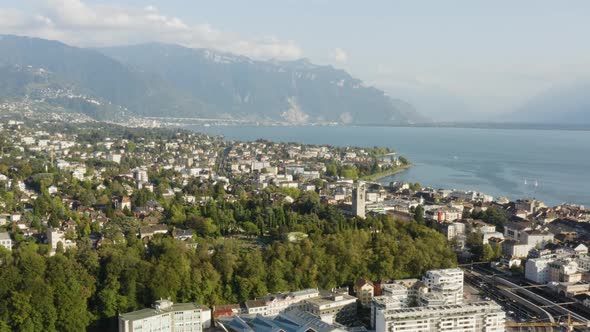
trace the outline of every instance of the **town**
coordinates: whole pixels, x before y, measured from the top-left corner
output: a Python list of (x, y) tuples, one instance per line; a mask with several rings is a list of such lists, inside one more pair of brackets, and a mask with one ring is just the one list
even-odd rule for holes
[[(259, 141), (239, 142), (178, 129), (128, 128), (97, 122), (63, 124), (63, 119), (5, 120), (0, 127), (0, 260), (4, 267), (0, 279), (15, 282), (0, 288), (0, 295), (7, 303), (0, 313), (19, 312), (2, 323), (9, 329), (21, 329), (38, 315), (36, 329), (46, 330), (44, 315), (52, 317), (52, 329), (73, 331), (85, 329), (131, 331), (201, 331), (208, 328), (223, 331), (434, 331), (493, 331), (556, 326), (586, 327), (590, 316), (590, 209), (569, 203), (551, 207), (533, 198), (495, 198), (480, 192), (426, 188), (417, 183), (380, 183), (375, 180), (412, 166), (409, 160), (386, 148), (340, 147)], [(60, 294), (58, 285), (68, 279), (70, 291), (84, 294), (76, 302), (64, 304), (64, 310), (40, 312), (33, 292), (49, 291), (56, 306), (75, 293)], [(24, 281), (35, 282), (36, 289), (23, 289)], [(85, 311), (74, 318), (67, 308)]]

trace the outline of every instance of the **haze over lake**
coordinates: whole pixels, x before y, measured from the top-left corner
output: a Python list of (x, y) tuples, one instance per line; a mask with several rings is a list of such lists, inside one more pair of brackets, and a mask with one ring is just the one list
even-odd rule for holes
[(399, 154), (407, 157), (414, 165), (410, 170), (381, 180), (380, 182), (402, 181), (419, 182), (423, 185), (438, 188), (481, 191), (497, 197), (505, 196), (511, 199), (534, 197), (552, 205), (565, 202), (590, 205), (590, 131), (538, 130), (394, 127), (352, 127), (336, 126), (332, 127), (314, 126), (280, 127), (229, 126), (225, 127), (190, 127), (195, 131), (224, 135), (226, 139), (249, 141), (262, 138), (275, 141), (344, 146), (385, 146), (395, 149)]

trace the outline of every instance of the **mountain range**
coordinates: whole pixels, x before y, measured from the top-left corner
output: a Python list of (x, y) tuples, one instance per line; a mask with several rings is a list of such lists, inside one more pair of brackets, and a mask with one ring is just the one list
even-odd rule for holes
[(576, 80), (567, 83), (556, 85), (549, 89), (538, 94), (530, 99), (520, 107), (505, 116), (501, 121), (508, 122), (531, 123), (554, 124), (590, 124), (590, 80)]
[(408, 124), (428, 121), (408, 103), (388, 96), (381, 90), (366, 85), (346, 72), (329, 66), (316, 65), (305, 59), (293, 61), (263, 61), (208, 49), (193, 49), (175, 45), (154, 43), (93, 49), (75, 47), (56, 41), (0, 34), (0, 100), (27, 100), (44, 109), (83, 113), (98, 120), (113, 119), (122, 114), (147, 117), (218, 118), (284, 122), (296, 124), (324, 122), (336, 122), (348, 124)]

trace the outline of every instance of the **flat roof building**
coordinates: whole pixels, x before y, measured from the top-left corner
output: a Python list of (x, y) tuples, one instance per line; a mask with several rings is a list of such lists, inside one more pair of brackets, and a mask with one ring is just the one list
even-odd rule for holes
[(179, 303), (175, 304), (169, 300), (160, 300), (155, 302), (152, 308), (148, 308), (119, 315), (119, 332), (200, 332), (211, 326), (211, 310), (204, 306), (199, 305), (195, 303)]
[(465, 332), (501, 332), (505, 331), (505, 315), (500, 306), (490, 301), (465, 304), (406, 308), (377, 311), (376, 322), (376, 332), (454, 332), (458, 331)]

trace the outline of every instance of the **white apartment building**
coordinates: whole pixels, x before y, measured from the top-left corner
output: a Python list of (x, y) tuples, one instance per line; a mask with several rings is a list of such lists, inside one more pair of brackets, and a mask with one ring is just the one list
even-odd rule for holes
[(386, 295), (374, 297), (372, 302), (371, 309), (371, 327), (375, 329), (377, 311), (380, 311), (394, 309), (407, 308), (409, 300), (408, 299), (408, 292), (406, 288), (405, 295), (400, 296), (390, 295)]
[(554, 239), (554, 234), (544, 231), (534, 230), (530, 230), (521, 233), (521, 242), (528, 245), (532, 248), (538, 247), (542, 248), (548, 243), (552, 243)]
[(277, 294), (266, 296), (260, 299), (254, 300), (246, 301), (246, 314), (260, 314), (267, 317), (270, 316), (275, 316), (286, 309), (295, 307), (303, 304), (302, 301), (318, 297), (320, 294), (318, 289), (307, 289), (288, 293)]
[(543, 258), (539, 258), (531, 259), (527, 260), (525, 267), (525, 278), (531, 281), (535, 282), (539, 284), (545, 284), (549, 281), (550, 277), (549, 264), (555, 260), (555, 257)]
[(119, 332), (200, 332), (211, 326), (211, 310), (207, 308), (194, 303), (185, 303), (175, 304), (168, 300), (159, 300), (154, 303), (153, 307), (119, 315)]
[(138, 168), (134, 170), (134, 177), (137, 182), (142, 183), (147, 183), (149, 180), (148, 174), (147, 170)]
[(432, 270), (427, 272), (426, 273), (423, 278), (423, 282), (427, 285), (430, 290), (436, 292), (440, 292), (446, 300), (446, 304), (463, 304), (463, 283), (464, 277), (462, 269), (453, 269)]
[(378, 310), (376, 314), (376, 322), (375, 326), (376, 332), (493, 332), (501, 332), (505, 331), (505, 314), (501, 307), (492, 301), (464, 304), (408, 308), (384, 310)]

